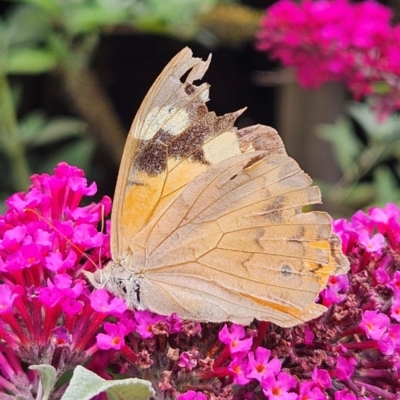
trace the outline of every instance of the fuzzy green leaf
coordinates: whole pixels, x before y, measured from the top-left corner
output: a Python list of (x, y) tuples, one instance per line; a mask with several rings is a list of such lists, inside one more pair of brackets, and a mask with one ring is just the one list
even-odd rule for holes
[(44, 364), (40, 365), (33, 365), (29, 367), (29, 369), (38, 371), (41, 377), (42, 393), (41, 400), (48, 400), (56, 382), (56, 369), (51, 365)]
[(77, 366), (74, 371), (73, 376), (68, 387), (61, 400), (88, 400), (100, 393), (106, 391), (110, 400), (146, 400), (155, 394), (150, 382), (148, 381), (135, 378), (131, 378), (120, 380), (106, 380), (81, 366)]

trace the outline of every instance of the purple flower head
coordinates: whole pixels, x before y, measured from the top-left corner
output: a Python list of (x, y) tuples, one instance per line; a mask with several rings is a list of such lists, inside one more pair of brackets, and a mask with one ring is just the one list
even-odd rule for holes
[[(344, 0), (327, 1), (323, 0), (296, 2), (292, 0), (280, 0), (269, 7), (261, 23), (261, 30), (258, 35), (258, 49), (267, 52), (271, 57), (277, 59), (286, 67), (294, 68), (298, 82), (305, 88), (316, 88), (329, 81), (343, 81), (353, 94), (354, 98), (359, 99), (366, 96), (372, 96), (375, 100), (375, 106), (382, 117), (400, 108), (400, 94), (397, 78), (400, 74), (400, 56), (398, 47), (400, 26), (391, 24), (392, 12), (388, 7), (373, 1), (365, 1), (354, 3)], [(372, 214), (374, 220), (379, 226), (379, 232), (384, 233), (385, 226), (390, 218), (397, 218), (397, 211), (395, 204), (390, 204), (380, 210), (375, 208)], [(379, 83), (385, 85), (385, 91), (381, 94), (376, 88)]]
[[(14, 365), (23, 362), (27, 365), (54, 362), (54, 367), (73, 368), (77, 362), (82, 363), (91, 355), (83, 355), (95, 341), (95, 336), (105, 316), (99, 316), (91, 306), (89, 297), (90, 289), (80, 272), (86, 265), (99, 263), (99, 259), (93, 254), (102, 252), (100, 248), (108, 235), (98, 232), (97, 226), (103, 216), (110, 212), (110, 206), (101, 216), (99, 212), (88, 222), (77, 221), (71, 217), (71, 210), (78, 212), (80, 202), (84, 196), (94, 194), (96, 186), (87, 184), (83, 177), (83, 171), (61, 162), (52, 177), (46, 174), (32, 176), (32, 185), (28, 192), (12, 195), (6, 202), (7, 208), (4, 215), (0, 217), (0, 270), (2, 285), (0, 285), (0, 337), (15, 354), (8, 360), (13, 360)], [(23, 379), (21, 373), (15, 382), (10, 375), (4, 378), (9, 379), (8, 392), (16, 396), (21, 395), (25, 398), (26, 392), (16, 382)], [(87, 232), (96, 232), (85, 237), (85, 241), (77, 240), (75, 232), (80, 232), (83, 226)], [(110, 200), (106, 198), (99, 203), (110, 204)], [(36, 373), (26, 371), (28, 377)], [(88, 208), (87, 215), (92, 211)], [(28, 387), (35, 388), (29, 383)]]

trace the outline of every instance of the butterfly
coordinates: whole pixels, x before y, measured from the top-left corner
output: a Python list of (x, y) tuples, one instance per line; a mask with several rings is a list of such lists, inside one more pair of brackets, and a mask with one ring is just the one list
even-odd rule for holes
[(231, 321), (248, 326), (254, 319), (270, 321), (282, 327), (290, 327), (319, 316), (327, 309), (314, 301), (326, 284), (330, 275), (344, 273), (348, 270), (349, 264), (341, 249), (340, 239), (332, 232), (330, 216), (324, 212), (302, 212), (302, 207), (321, 202), (320, 191), (294, 160), (287, 155), (282, 140), (274, 129), (260, 124), (237, 130), (233, 123), (245, 109), (219, 116), (208, 110), (209, 85), (192, 83), (202, 78), (210, 63), (211, 56), (205, 61), (193, 57), (190, 48), (185, 48), (171, 60), (156, 80), (142, 103), (129, 131), (118, 175), (111, 219), (111, 247), (112, 261), (94, 273), (85, 273), (95, 288), (104, 288), (127, 301), (130, 307), (165, 315), (176, 313), (183, 319), (208, 322)]

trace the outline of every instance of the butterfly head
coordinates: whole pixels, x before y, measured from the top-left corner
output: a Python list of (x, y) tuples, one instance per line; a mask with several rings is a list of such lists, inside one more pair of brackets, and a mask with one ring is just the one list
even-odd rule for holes
[(140, 295), (140, 278), (116, 261), (112, 261), (103, 268), (93, 273), (86, 271), (82, 271), (94, 288), (99, 289), (105, 289), (109, 292), (113, 293), (116, 296), (125, 300), (130, 308), (142, 309)]

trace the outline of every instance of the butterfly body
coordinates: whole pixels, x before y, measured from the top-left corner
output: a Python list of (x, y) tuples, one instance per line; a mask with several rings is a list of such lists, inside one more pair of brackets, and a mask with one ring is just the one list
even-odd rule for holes
[[(112, 216), (111, 245), (113, 261), (89, 278), (96, 287), (103, 287), (122, 298), (133, 308), (150, 310), (156, 313), (166, 315), (176, 312), (181, 318), (211, 322), (230, 321), (247, 325), (255, 318), (274, 322), (281, 326), (291, 326), (319, 316), (326, 308), (313, 301), (327, 283), (329, 275), (347, 272), (348, 262), (342, 253), (340, 241), (331, 230), (331, 220), (328, 214), (321, 212), (302, 213), (302, 207), (321, 202), (319, 189), (311, 186), (311, 180), (286, 153), (279, 135), (271, 128), (259, 125), (237, 130), (232, 124), (244, 110), (218, 117), (207, 109), (208, 84), (194, 85), (193, 81), (202, 77), (209, 63), (192, 57), (190, 49), (184, 49), (168, 64), (147, 95), (133, 123), (127, 140), (117, 184)], [(179, 78), (190, 70), (184, 82)]]

